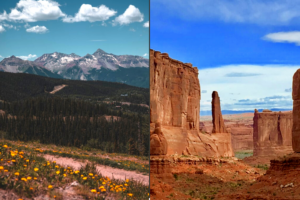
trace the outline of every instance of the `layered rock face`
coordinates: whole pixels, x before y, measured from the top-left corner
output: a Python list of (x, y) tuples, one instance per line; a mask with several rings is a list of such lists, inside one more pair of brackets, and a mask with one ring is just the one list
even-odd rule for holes
[(194, 129), (199, 129), (200, 94), (200, 86), (198, 78), (198, 69), (190, 64), (185, 64), (179, 61), (171, 59), (166, 53), (162, 54), (159, 52), (150, 51), (150, 63), (151, 67), (150, 72), (150, 82), (151, 122), (161, 122), (162, 125), (177, 127), (181, 127), (190, 130)]
[(254, 156), (267, 156), (282, 155), (287, 154), (292, 152), (292, 125), (293, 121), (292, 116), (292, 112), (284, 112), (286, 113), (278, 112), (274, 112), (266, 110), (261, 113), (255, 110), (253, 121), (254, 121), (253, 128), (253, 133), (254, 153), (253, 151)]
[(153, 133), (150, 137), (150, 154), (153, 155), (166, 155), (167, 153), (168, 145), (166, 140), (161, 130), (161, 125), (159, 122), (155, 124), (155, 129)]
[(231, 134), (232, 142), (232, 147), (234, 151), (247, 150), (253, 150), (253, 126), (248, 124), (232, 124), (234, 125), (229, 125)]
[(293, 101), (293, 117), (292, 136), (292, 145), (294, 152), (299, 153), (300, 151), (300, 69), (298, 69), (295, 73), (293, 77), (292, 95)]
[[(192, 67), (190, 63), (185, 63), (169, 58), (168, 54), (150, 50), (150, 122), (150, 133), (153, 140), (158, 141), (155, 135), (155, 123), (161, 123), (161, 133), (164, 137), (168, 146), (166, 155), (180, 154), (190, 155), (213, 156), (232, 156), (230, 139), (225, 139), (213, 141), (217, 135), (213, 138), (207, 135), (199, 134), (199, 122), (200, 100), (200, 84), (198, 78), (198, 71), (197, 67)], [(156, 145), (155, 149), (165, 149), (160, 145)], [(156, 151), (151, 147), (151, 152), (155, 152), (153, 155), (158, 155)]]
[(212, 112), (213, 128), (212, 133), (227, 133), (224, 122), (221, 111), (220, 100), (218, 93), (215, 91), (213, 91), (212, 96)]

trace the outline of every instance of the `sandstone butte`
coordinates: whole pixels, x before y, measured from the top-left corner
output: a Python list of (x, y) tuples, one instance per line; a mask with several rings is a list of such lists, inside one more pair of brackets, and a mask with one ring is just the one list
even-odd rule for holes
[(293, 105), (293, 117), (292, 136), (292, 147), (295, 153), (300, 153), (300, 69), (298, 69), (295, 73), (293, 77), (292, 93)]
[(199, 132), (199, 128), (200, 94), (200, 85), (198, 77), (198, 71), (197, 67), (192, 67), (192, 64), (180, 62), (169, 57), (167, 53), (161, 53), (150, 49), (150, 154), (153, 155), (195, 155), (209, 157), (229, 157), (233, 156), (230, 133), (224, 133), (204, 134)]
[(254, 146), (253, 155), (256, 156), (278, 156), (288, 154), (293, 152), (292, 147), (292, 129), (293, 119), (292, 112), (273, 112), (268, 110), (264, 110), (264, 111), (260, 113), (255, 109), (253, 121), (253, 142)]

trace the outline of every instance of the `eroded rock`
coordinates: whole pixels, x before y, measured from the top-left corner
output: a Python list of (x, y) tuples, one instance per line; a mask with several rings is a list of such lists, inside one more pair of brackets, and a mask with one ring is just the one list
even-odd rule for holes
[(184, 63), (170, 58), (168, 54), (150, 50), (150, 117), (151, 151), (151, 155), (166, 155), (161, 152), (165, 150), (162, 146), (160, 137), (156, 134), (154, 129), (156, 123), (161, 123), (161, 132), (165, 139), (167, 144), (167, 155), (173, 155), (177, 153), (180, 155), (196, 155), (212, 157), (225, 156), (232, 156), (231, 139), (225, 135), (220, 136), (223, 139), (219, 140), (219, 133), (213, 137), (207, 134), (203, 134), (199, 132), (200, 91), (200, 85), (198, 77), (198, 71), (197, 67), (192, 67), (192, 64), (188, 63)]
[(293, 117), (292, 136), (292, 145), (294, 152), (300, 153), (300, 69), (298, 69), (295, 73), (293, 77), (293, 86), (292, 90), (293, 106)]
[(253, 127), (253, 137), (254, 149), (253, 156), (267, 156), (282, 155), (292, 153), (292, 112), (275, 112), (269, 111), (260, 113), (255, 109), (253, 121), (254, 122)]
[(158, 121), (156, 124), (155, 122), (155, 130), (150, 136), (150, 154), (153, 155), (166, 155), (167, 153), (168, 145), (166, 140), (161, 130), (161, 125)]
[(219, 96), (217, 91), (213, 91), (212, 96), (212, 116), (213, 128), (212, 133), (227, 133), (227, 132), (222, 115), (221, 111), (220, 100)]

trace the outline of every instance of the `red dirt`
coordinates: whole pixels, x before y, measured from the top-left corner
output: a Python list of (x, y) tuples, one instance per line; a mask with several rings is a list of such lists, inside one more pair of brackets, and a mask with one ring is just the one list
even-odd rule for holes
[(205, 162), (197, 165), (193, 165), (178, 163), (171, 163), (172, 174), (150, 174), (150, 184), (151, 188), (150, 193), (152, 199), (210, 199), (218, 195), (227, 192), (234, 192), (244, 185), (249, 185), (255, 181), (258, 177), (262, 176), (265, 171), (261, 169), (252, 167), (238, 161), (229, 161), (229, 163), (214, 163), (210, 164)]

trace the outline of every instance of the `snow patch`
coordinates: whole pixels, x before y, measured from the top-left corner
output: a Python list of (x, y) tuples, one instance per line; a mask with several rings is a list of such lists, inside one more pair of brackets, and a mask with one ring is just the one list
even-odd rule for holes
[(53, 53), (51, 56), (54, 58), (57, 58), (58, 57), (57, 53)]
[(86, 77), (82, 74), (80, 78), (80, 80), (87, 80)]

